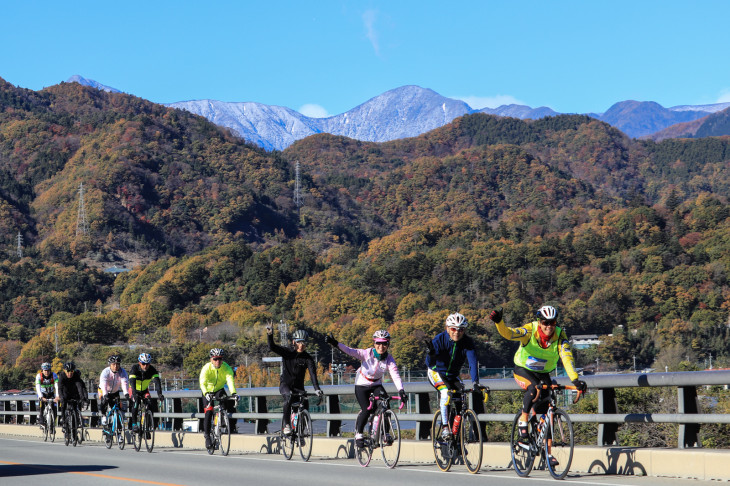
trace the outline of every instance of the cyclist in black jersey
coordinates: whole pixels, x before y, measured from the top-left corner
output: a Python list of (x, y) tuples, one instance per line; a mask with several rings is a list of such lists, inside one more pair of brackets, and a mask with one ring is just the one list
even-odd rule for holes
[(60, 409), (59, 424), (65, 415), (68, 400), (76, 399), (88, 405), (88, 393), (85, 385), (81, 377), (80, 371), (76, 369), (75, 363), (71, 362), (64, 363), (64, 368), (59, 378), (59, 395), (61, 402)]
[(149, 394), (149, 385), (153, 382), (157, 393), (157, 400), (151, 399), (149, 407), (150, 411), (155, 415), (158, 411), (158, 401), (162, 402), (164, 399), (162, 392), (162, 387), (158, 372), (155, 367), (151, 364), (151, 355), (147, 353), (141, 353), (138, 357), (138, 363), (133, 365), (129, 373), (129, 385), (132, 397), (134, 403), (132, 411), (132, 430), (136, 433), (139, 431), (138, 418), (139, 407), (143, 397)]
[(285, 348), (274, 343), (273, 336), (273, 329), (267, 325), (267, 337), (269, 349), (282, 357), (283, 364), (279, 390), (283, 398), (283, 412), (282, 425), (284, 434), (291, 434), (291, 414), (292, 392), (299, 392), (304, 391), (304, 379), (306, 371), (309, 370), (309, 375), (318, 396), (322, 397), (323, 393), (318, 383), (314, 359), (305, 350), (307, 335), (305, 330), (296, 330), (292, 336), (292, 344), (294, 349)]

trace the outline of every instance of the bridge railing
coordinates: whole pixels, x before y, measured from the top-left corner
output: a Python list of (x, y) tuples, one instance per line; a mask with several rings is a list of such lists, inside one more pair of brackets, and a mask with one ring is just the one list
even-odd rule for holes
[[(697, 392), (697, 386), (730, 384), (730, 370), (710, 371), (582, 376), (590, 391), (598, 394), (598, 409), (596, 414), (570, 414), (572, 422), (598, 423), (597, 445), (618, 445), (616, 432), (622, 423), (678, 423), (678, 448), (701, 447), (700, 428), (702, 423), (730, 424), (730, 414), (701, 414)], [(677, 414), (622, 414), (618, 409), (615, 389), (631, 387), (675, 387), (677, 391)], [(166, 411), (155, 415), (168, 423), (171, 430), (183, 430), (183, 420), (197, 419), (202, 430), (203, 408), (202, 393), (198, 390), (165, 391)], [(433, 412), (430, 399), (436, 392), (429, 383), (405, 383), (405, 389), (410, 395), (410, 412), (400, 414), (401, 421), (415, 421), (415, 439), (429, 440)], [(281, 418), (281, 412), (268, 412), (269, 398), (280, 397), (278, 387), (238, 388), (238, 394), (250, 401), (249, 412), (233, 414), (233, 418), (255, 422), (255, 434), (266, 434), (268, 424)], [(326, 432), (328, 436), (339, 436), (342, 430), (342, 421), (356, 419), (357, 413), (341, 413), (341, 398), (354, 395), (353, 385), (331, 385), (322, 387), (325, 394), (324, 413), (312, 413), (313, 420), (327, 420)], [(38, 405), (35, 395), (6, 395), (0, 395), (0, 423), (37, 423)], [(499, 414), (485, 413), (483, 403), (476, 397), (470, 397), (470, 402), (481, 422), (512, 422), (515, 414)], [(494, 391), (520, 390), (514, 379), (487, 379), (480, 382)], [(90, 394), (91, 407), (82, 414), (90, 418), (90, 426), (98, 426), (99, 414), (96, 394)], [(395, 392), (394, 384), (385, 384), (386, 391)], [(567, 378), (557, 378), (558, 383), (569, 384)]]

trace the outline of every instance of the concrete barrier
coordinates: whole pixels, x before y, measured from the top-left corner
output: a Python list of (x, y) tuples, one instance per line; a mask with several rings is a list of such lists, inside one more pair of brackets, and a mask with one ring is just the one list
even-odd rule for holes
[[(570, 472), (601, 475), (624, 475), (670, 477), (704, 480), (730, 480), (730, 450), (698, 449), (675, 449), (582, 446), (576, 447)], [(234, 434), (231, 441), (231, 452), (274, 454), (280, 454), (278, 439), (273, 436)], [(314, 441), (312, 457), (342, 458), (354, 458), (354, 440), (346, 438), (330, 438), (317, 436)], [(204, 439), (201, 433), (157, 431), (155, 437), (155, 448), (175, 448), (204, 449)], [(507, 443), (484, 443), (482, 472), (486, 472), (490, 469), (509, 469), (511, 461), (509, 447)], [(434, 463), (433, 449), (429, 441), (402, 441), (400, 461), (407, 463)], [(27, 425), (1, 425), (0, 436), (40, 437), (39, 427)], [(86, 440), (102, 443), (101, 428), (87, 429)], [(56, 441), (63, 440), (63, 436), (58, 433)], [(128, 435), (128, 448), (132, 446)]]

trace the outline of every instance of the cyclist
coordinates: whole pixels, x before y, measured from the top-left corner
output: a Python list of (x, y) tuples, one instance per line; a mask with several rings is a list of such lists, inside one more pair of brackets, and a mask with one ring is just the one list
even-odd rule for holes
[(81, 377), (80, 371), (76, 369), (75, 363), (70, 361), (64, 364), (63, 371), (59, 378), (58, 383), (60, 403), (60, 407), (59, 426), (62, 423), (67, 407), (68, 400), (77, 400), (83, 402), (85, 405), (89, 403), (87, 389)]
[(153, 414), (158, 412), (158, 408), (157, 401), (163, 401), (162, 387), (158, 372), (155, 367), (151, 364), (151, 355), (147, 353), (141, 353), (138, 357), (138, 363), (134, 364), (131, 369), (129, 375), (129, 388), (134, 404), (132, 411), (132, 429), (134, 433), (138, 432), (139, 426), (137, 421), (139, 408), (141, 402), (144, 397), (149, 395), (149, 383), (153, 381), (157, 392), (157, 400), (151, 399), (149, 407)]
[(59, 401), (58, 378), (57, 374), (51, 371), (51, 363), (45, 361), (41, 366), (41, 371), (36, 375), (35, 382), (36, 393), (40, 404), (40, 426), (43, 427), (47, 426), (45, 419), (45, 407), (50, 406), (53, 411), (54, 419), (57, 415), (55, 404)]
[[(121, 357), (117, 355), (113, 355), (108, 358), (108, 367), (103, 370), (100, 375), (98, 391), (100, 400), (100, 411), (102, 415), (102, 425), (106, 425), (106, 413), (109, 405), (120, 398), (120, 394), (124, 395), (125, 399), (129, 400), (129, 380), (127, 372), (121, 366)], [(120, 409), (124, 410), (124, 406), (120, 403)]]
[(361, 408), (361, 413), (357, 416), (355, 440), (357, 447), (364, 447), (363, 431), (370, 415), (376, 411), (375, 409), (367, 410), (370, 406), (370, 395), (373, 394), (377, 396), (388, 395), (382, 384), (382, 376), (388, 371), (402, 401), (406, 403), (407, 399), (395, 359), (389, 352), (391, 337), (387, 330), (378, 330), (373, 335), (374, 344), (372, 348), (360, 349), (353, 349), (339, 342), (331, 335), (326, 336), (325, 341), (332, 346), (357, 359), (362, 363), (358, 370), (355, 385), (355, 392), (356, 398)]
[(282, 357), (283, 364), (279, 390), (283, 398), (283, 416), (282, 421), (283, 433), (287, 435), (291, 433), (291, 412), (292, 392), (300, 392), (304, 390), (304, 379), (306, 371), (309, 370), (309, 375), (318, 397), (322, 397), (323, 393), (318, 383), (314, 359), (305, 351), (307, 335), (305, 330), (298, 330), (293, 333), (292, 340), (293, 350), (285, 348), (274, 343), (272, 326), (267, 326), (266, 330), (269, 349)]
[[(552, 385), (550, 372), (555, 371), (559, 357), (569, 377), (578, 390), (586, 392), (587, 384), (579, 378), (574, 366), (574, 359), (566, 333), (562, 328), (556, 326), (558, 314), (556, 307), (544, 305), (536, 311), (536, 320), (516, 328), (507, 327), (503, 320), (502, 308), (493, 310), (489, 317), (495, 324), (500, 335), (509, 340), (518, 341), (520, 345), (514, 357), (514, 378), (521, 388), (525, 390), (522, 413), (518, 422), (518, 430), (521, 440), (528, 437), (527, 423), (530, 410), (534, 406), (535, 414), (542, 414), (547, 411), (548, 403), (545, 399), (538, 401), (540, 393), (539, 385)], [(558, 461), (550, 454), (548, 459), (553, 466), (558, 466)]]
[[(201, 371), (199, 379), (200, 386), (203, 397), (203, 405), (205, 413), (204, 422), (204, 433), (206, 448), (212, 448), (212, 443), (210, 435), (210, 431), (213, 414), (213, 409), (212, 400), (228, 396), (223, 386), (227, 385), (232, 397), (238, 400), (238, 397), (234, 382), (234, 373), (232, 368), (226, 363), (222, 361), (224, 352), (221, 348), (213, 348), (210, 352), (210, 362), (204, 365)], [(225, 405), (229, 413), (235, 413), (235, 405), (228, 400)], [(232, 421), (231, 428), (231, 433), (237, 433), (235, 421)]]
[[(429, 382), (440, 394), (439, 402), (442, 420), (442, 438), (449, 439), (453, 436), (448, 420), (449, 390), (463, 390), (464, 386), (459, 376), (463, 365), (467, 360), (471, 378), (475, 388), (479, 385), (478, 364), (474, 341), (465, 333), (469, 323), (461, 313), (452, 313), (445, 319), (445, 330), (426, 343), (428, 352), (426, 357), (427, 375)], [(457, 412), (461, 412), (461, 402), (456, 402)]]

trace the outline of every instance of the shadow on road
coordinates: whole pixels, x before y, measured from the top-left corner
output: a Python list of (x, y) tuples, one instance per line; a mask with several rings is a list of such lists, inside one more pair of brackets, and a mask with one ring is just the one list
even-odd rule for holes
[(639, 462), (635, 461), (635, 449), (629, 448), (612, 448), (607, 450), (607, 459), (605, 463), (599, 460), (594, 461), (590, 466), (588, 472), (594, 474), (621, 475), (639, 475), (646, 476), (646, 468)]
[(35, 476), (47, 474), (72, 473), (98, 472), (117, 468), (117, 466), (107, 465), (57, 465), (35, 464), (5, 464), (0, 466), (0, 478), (31, 476)]

